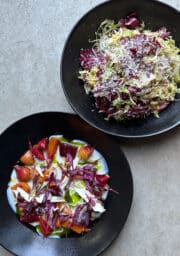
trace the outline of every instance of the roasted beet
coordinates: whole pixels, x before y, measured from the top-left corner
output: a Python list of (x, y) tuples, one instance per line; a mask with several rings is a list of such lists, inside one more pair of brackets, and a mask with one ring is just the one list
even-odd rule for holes
[(96, 175), (96, 179), (98, 183), (102, 186), (105, 186), (108, 182), (110, 177), (108, 176), (110, 175)]
[(77, 151), (77, 147), (75, 146), (73, 146), (67, 143), (60, 143), (60, 155), (63, 157), (67, 157), (67, 154), (71, 154), (72, 158), (74, 159), (76, 155)]
[(33, 156), (34, 156), (40, 160), (45, 160), (43, 152), (40, 150), (38, 145), (34, 145), (32, 148), (32, 152)]
[(48, 145), (48, 139), (46, 138), (41, 139), (38, 143), (38, 146), (39, 150), (46, 150)]

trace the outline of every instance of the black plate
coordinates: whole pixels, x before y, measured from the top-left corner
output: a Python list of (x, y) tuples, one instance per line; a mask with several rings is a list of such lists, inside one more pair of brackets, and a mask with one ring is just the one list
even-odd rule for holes
[[(51, 255), (56, 256), (90, 256), (97, 255), (107, 248), (116, 237), (122, 228), (125, 222), (129, 212), (132, 200), (133, 190), (133, 182), (129, 166), (127, 161), (119, 146), (118, 142), (101, 132), (90, 126), (78, 117), (74, 115), (55, 112), (50, 112), (46, 113), (41, 113), (29, 116), (17, 122), (8, 128), (0, 137), (0, 154), (1, 158), (0, 165), (0, 203), (1, 207), (0, 214), (0, 244), (13, 253), (19, 256), (30, 256), (34, 255), (43, 256), (47, 256)], [(40, 138), (52, 135), (53, 134), (62, 134), (68, 138), (84, 140), (92, 145), (104, 155), (108, 165), (111, 179), (110, 184), (113, 188), (119, 191), (119, 195), (110, 192), (105, 206), (107, 210), (97, 222), (89, 233), (80, 236), (58, 239), (44, 239), (24, 225), (18, 221), (16, 216), (9, 206), (6, 195), (7, 184), (9, 180), (12, 167), (27, 148), (29, 138), (34, 145)]]
[(166, 26), (176, 40), (176, 44), (180, 47), (180, 27), (179, 25), (180, 15), (178, 11), (169, 6), (159, 2), (151, 0), (125, 0), (117, 1), (115, 0), (106, 2), (96, 7), (86, 14), (76, 25), (73, 29), (66, 43), (62, 57), (61, 66), (61, 78), (64, 92), (69, 102), (73, 108), (82, 118), (95, 127), (107, 133), (118, 136), (125, 137), (143, 137), (155, 135), (166, 131), (180, 124), (180, 102), (174, 102), (165, 110), (161, 113), (159, 119), (151, 116), (143, 120), (130, 121), (125, 123), (120, 123), (113, 121), (108, 122), (104, 120), (103, 116), (99, 114), (96, 108), (95, 108), (93, 99), (87, 95), (85, 93), (82, 82), (78, 78), (78, 71), (80, 67), (79, 62), (79, 53), (81, 48), (87, 48), (93, 45), (89, 43), (89, 39), (94, 39), (97, 28), (102, 21), (106, 19), (114, 19), (118, 21), (120, 18), (125, 17), (130, 13), (135, 11), (140, 19), (144, 21), (148, 29), (155, 30), (163, 26)]

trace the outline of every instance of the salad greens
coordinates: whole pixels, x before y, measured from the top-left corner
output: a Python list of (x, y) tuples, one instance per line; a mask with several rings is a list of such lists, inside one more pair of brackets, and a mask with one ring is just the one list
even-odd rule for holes
[(104, 158), (99, 152), (89, 145), (82, 141), (75, 140), (69, 141), (61, 135), (41, 139), (35, 146), (30, 143), (30, 149), (22, 155), (18, 164), (14, 166), (8, 186), (7, 193), (10, 205), (19, 217), (21, 222), (34, 226), (37, 232), (45, 237), (59, 237), (68, 235), (71, 231), (80, 234), (90, 230), (89, 226), (96, 218), (100, 217), (105, 210), (104, 205), (104, 201), (110, 188), (108, 184), (109, 178), (107, 165)]
[(170, 34), (165, 27), (153, 32), (153, 31), (146, 29), (144, 23), (140, 23), (136, 16), (133, 14), (126, 18), (121, 19), (117, 22), (110, 20), (104, 20), (100, 25), (96, 32), (96, 38), (93, 42), (94, 44), (92, 48), (85, 49), (81, 49), (80, 54), (81, 69), (79, 72), (79, 77), (84, 83), (84, 87), (87, 94), (91, 93), (94, 97), (96, 106), (100, 113), (104, 114), (106, 120), (113, 119), (120, 121), (122, 120), (145, 117), (152, 114), (159, 118), (159, 112), (166, 108), (170, 102), (175, 101), (176, 94), (180, 92), (177, 85), (180, 81), (180, 49), (175, 46), (175, 42)]

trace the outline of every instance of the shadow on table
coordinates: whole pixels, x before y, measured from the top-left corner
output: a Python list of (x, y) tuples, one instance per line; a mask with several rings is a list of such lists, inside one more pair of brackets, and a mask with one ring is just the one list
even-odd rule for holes
[(130, 147), (138, 147), (148, 145), (153, 145), (155, 146), (156, 144), (163, 143), (163, 144), (168, 141), (175, 138), (173, 137), (176, 136), (178, 134), (180, 134), (180, 126), (177, 127), (169, 131), (155, 136), (142, 138), (118, 138), (119, 143), (120, 141), (121, 146)]

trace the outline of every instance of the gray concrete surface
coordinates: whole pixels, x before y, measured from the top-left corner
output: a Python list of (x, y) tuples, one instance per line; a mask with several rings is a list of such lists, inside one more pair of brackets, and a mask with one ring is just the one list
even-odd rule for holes
[[(20, 118), (35, 112), (53, 110), (67, 112), (73, 112), (66, 100), (60, 85), (59, 72), (59, 64), (62, 47), (67, 36), (76, 21), (86, 12), (97, 4), (103, 2), (100, 0), (67, 0), (0, 0), (0, 132), (15, 121)], [(127, 140), (121, 139), (120, 142), (126, 154), (132, 169), (134, 180), (134, 199), (130, 215), (124, 229), (116, 240), (108, 250), (104, 252), (103, 256), (180, 256), (180, 250), (180, 166), (179, 154), (180, 148), (180, 128), (176, 128), (170, 132), (160, 136), (152, 138), (140, 140)], [(176, 8), (180, 9), (180, 0), (163, 0)], [(0, 247), (0, 256), (11, 256), (9, 253)]]

